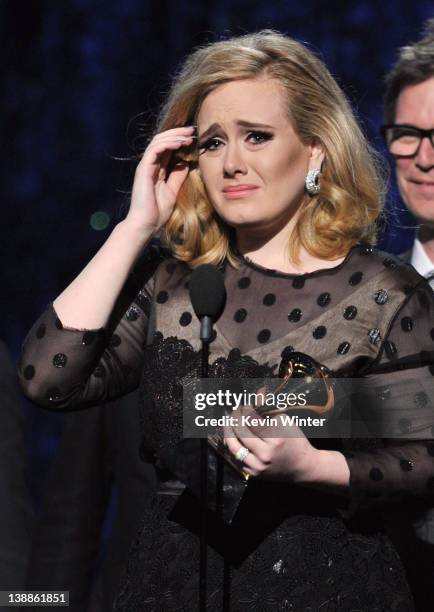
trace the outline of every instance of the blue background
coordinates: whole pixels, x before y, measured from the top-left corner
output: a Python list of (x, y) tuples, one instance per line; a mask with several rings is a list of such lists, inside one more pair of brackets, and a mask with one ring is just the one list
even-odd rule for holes
[[(0, 18), (0, 38), (2, 45), (0, 112), (2, 208), (2, 267), (1, 334), (16, 359), (24, 335), (41, 311), (81, 269), (107, 237), (126, 205), (134, 167), (134, 157), (144, 143), (175, 68), (193, 47), (228, 34), (240, 34), (270, 26), (307, 43), (321, 55), (349, 97), (371, 141), (381, 150), (378, 128), (382, 121), (382, 80), (396, 58), (397, 48), (418, 38), (425, 19), (434, 16), (432, 1), (401, 2), (397, 0), (353, 2), (309, 0), (271, 1), (248, 0), (190, 1), (170, 0), (71, 0), (62, 3), (57, 0), (3, 0)], [(47, 467), (61, 428), (62, 418), (26, 404), (29, 449), (32, 468), (32, 491), (38, 499), (43, 488)], [(393, 210), (382, 246), (397, 253), (410, 246), (414, 225), (392, 188), (388, 206)], [(111, 220), (106, 230), (96, 231), (90, 225), (90, 216), (97, 211), (105, 211)]]

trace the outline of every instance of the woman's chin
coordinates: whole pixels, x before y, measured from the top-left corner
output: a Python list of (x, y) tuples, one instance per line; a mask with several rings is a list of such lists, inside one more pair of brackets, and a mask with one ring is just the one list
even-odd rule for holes
[(236, 215), (225, 216), (221, 215), (221, 218), (231, 227), (235, 229), (250, 228), (259, 228), (263, 226), (268, 226), (271, 220), (256, 215), (238, 214)]

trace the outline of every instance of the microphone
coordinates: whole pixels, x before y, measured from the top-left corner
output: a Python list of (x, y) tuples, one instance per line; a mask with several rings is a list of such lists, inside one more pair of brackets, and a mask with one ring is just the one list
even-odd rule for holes
[(193, 271), (190, 281), (190, 297), (192, 305), (196, 315), (201, 322), (200, 337), (203, 342), (209, 343), (211, 339), (213, 323), (219, 319), (223, 311), (226, 300), (226, 293), (223, 276), (218, 268), (210, 264), (204, 264), (199, 266)]
[[(201, 361), (201, 373), (203, 379), (208, 377), (209, 344), (211, 340), (213, 323), (217, 321), (222, 314), (226, 299), (226, 292), (222, 273), (215, 266), (208, 264), (199, 265), (193, 272), (190, 281), (190, 298), (194, 310), (201, 323), (200, 332), (200, 338), (202, 342)], [(200, 440), (200, 496), (201, 510), (200, 543), (199, 592), (199, 612), (206, 612), (207, 606), (207, 519), (207, 509), (208, 487), (207, 481), (208, 463), (208, 444), (206, 438)], [(222, 470), (221, 463), (217, 477), (218, 483), (217, 489), (222, 490)]]

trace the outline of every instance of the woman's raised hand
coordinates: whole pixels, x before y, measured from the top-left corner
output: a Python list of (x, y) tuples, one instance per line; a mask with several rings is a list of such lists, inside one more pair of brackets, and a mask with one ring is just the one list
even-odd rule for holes
[(141, 227), (147, 233), (155, 233), (167, 222), (173, 210), (179, 191), (189, 172), (188, 163), (181, 162), (175, 165), (169, 174), (168, 167), (173, 152), (192, 143), (194, 138), (194, 126), (171, 129), (157, 134), (151, 141), (144, 153), (135, 173), (131, 205), (126, 221), (134, 223), (136, 227)]
[(167, 222), (173, 210), (179, 190), (189, 171), (188, 164), (177, 165), (170, 173), (168, 169), (171, 155), (180, 148), (193, 142), (193, 127), (182, 127), (166, 131), (155, 136), (147, 148), (136, 170), (130, 209), (126, 218), (117, 225), (99, 251), (82, 271), (54, 302), (57, 314), (64, 325), (78, 329), (99, 329), (107, 324), (119, 295), (132, 268), (148, 242), (156, 231)]

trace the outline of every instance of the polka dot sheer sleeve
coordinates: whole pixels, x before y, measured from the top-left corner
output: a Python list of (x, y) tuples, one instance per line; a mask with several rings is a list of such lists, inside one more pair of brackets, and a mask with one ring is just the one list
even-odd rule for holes
[(143, 357), (143, 346), (146, 341), (147, 325), (151, 310), (153, 286), (153, 275), (162, 258), (161, 252), (152, 248), (139, 262), (130, 276), (116, 304), (107, 327), (95, 330), (64, 328), (51, 303), (36, 322), (25, 339), (18, 368), (19, 381), (25, 395), (37, 404), (51, 409), (72, 410), (84, 408), (124, 395), (138, 386), (141, 374)]
[(345, 452), (350, 469), (350, 489), (353, 509), (399, 501), (407, 498), (428, 500), (434, 504), (434, 294), (427, 283), (423, 282), (406, 300), (392, 321), (377, 362), (370, 368), (355, 397), (358, 412), (365, 420), (372, 433), (372, 442), (377, 441), (367, 452), (357, 451)]

